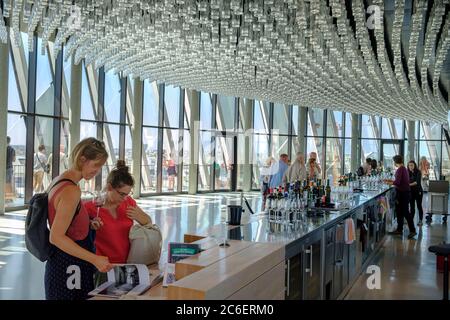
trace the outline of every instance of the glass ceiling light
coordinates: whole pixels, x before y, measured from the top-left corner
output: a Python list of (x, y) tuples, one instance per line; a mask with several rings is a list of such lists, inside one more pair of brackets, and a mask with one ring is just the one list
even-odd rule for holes
[[(65, 60), (73, 54), (77, 64), (84, 58), (86, 63), (134, 78), (154, 80), (192, 89), (288, 104), (335, 109), (412, 120), (426, 119), (441, 122), (446, 121), (448, 106), (437, 85), (445, 58), (445, 53), (449, 50), (448, 19), (444, 21), (446, 1), (434, 1), (431, 18), (425, 29), (424, 62), (419, 70), (421, 77), (429, 71), (433, 80), (432, 84), (424, 81), (419, 85), (415, 72), (409, 72), (409, 82), (401, 61), (401, 31), (403, 23), (404, 0), (396, 0), (391, 42), (394, 55), (392, 64), (387, 55), (384, 40), (384, 27), (373, 31), (377, 45), (375, 56), (366, 24), (366, 9), (363, 1), (351, 1), (355, 31), (350, 25), (347, 9), (341, 0), (324, 1), (284, 0), (155, 0), (77, 0), (72, 4), (72, 0), (5, 0), (3, 16), (10, 19), (13, 44), (20, 45), (20, 16), (24, 19), (32, 50), (33, 34), (40, 29), (43, 49), (50, 38), (54, 37), (54, 54), (65, 48)], [(416, 0), (416, 11), (412, 14), (409, 46), (408, 69), (415, 70), (416, 51), (426, 5)], [(5, 41), (5, 29), (0, 24), (0, 40)], [(435, 61), (430, 56), (432, 46), (437, 46)], [(438, 44), (436, 35), (445, 21), (442, 34)], [(384, 1), (376, 0), (372, 2), (383, 9)], [(76, 27), (69, 23), (75, 18), (80, 24)]]

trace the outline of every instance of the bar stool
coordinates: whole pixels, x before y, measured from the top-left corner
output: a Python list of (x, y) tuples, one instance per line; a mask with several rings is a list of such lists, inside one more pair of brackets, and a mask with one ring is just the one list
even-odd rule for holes
[(443, 286), (443, 300), (448, 300), (449, 283), (448, 282), (449, 275), (448, 274), (448, 255), (450, 255), (450, 244), (448, 244), (444, 243), (444, 244), (435, 245), (431, 246), (428, 248), (429, 252), (435, 253), (437, 257), (438, 256), (443, 256), (444, 260), (444, 267)]

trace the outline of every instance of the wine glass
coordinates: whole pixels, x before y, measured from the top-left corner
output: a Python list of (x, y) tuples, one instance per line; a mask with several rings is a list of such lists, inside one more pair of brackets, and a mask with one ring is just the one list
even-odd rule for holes
[(100, 207), (101, 207), (105, 204), (106, 200), (106, 192), (102, 190), (98, 191), (95, 191), (94, 194), (93, 200), (92, 200), (97, 209), (97, 213), (96, 215), (98, 218)]

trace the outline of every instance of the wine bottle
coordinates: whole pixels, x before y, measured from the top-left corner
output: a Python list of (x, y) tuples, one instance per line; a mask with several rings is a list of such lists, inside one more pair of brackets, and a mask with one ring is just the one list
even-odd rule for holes
[(331, 201), (331, 190), (330, 181), (328, 178), (327, 183), (327, 185), (325, 191), (325, 198), (326, 196), (325, 201), (326, 203), (330, 203)]

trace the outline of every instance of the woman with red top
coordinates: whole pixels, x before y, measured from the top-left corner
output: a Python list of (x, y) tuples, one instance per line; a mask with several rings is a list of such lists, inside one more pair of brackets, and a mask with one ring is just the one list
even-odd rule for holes
[[(106, 189), (107, 193), (106, 200), (103, 206), (99, 208), (98, 215), (98, 221), (95, 226), (96, 232), (95, 242), (96, 254), (103, 256), (107, 256), (112, 263), (126, 263), (130, 248), (129, 234), (134, 220), (143, 226), (152, 223), (151, 219), (142, 209), (138, 207), (135, 201), (129, 196), (134, 185), (134, 180), (123, 160), (119, 160), (114, 168), (108, 176)], [(93, 202), (85, 202), (84, 206), (92, 219), (97, 218), (97, 208)]]
[(103, 143), (95, 138), (87, 138), (78, 143), (74, 148), (71, 155), (71, 168), (64, 172), (52, 181), (50, 190), (48, 194), (48, 217), (50, 230), (49, 242), (53, 245), (53, 251), (46, 263), (44, 280), (46, 299), (57, 300), (79, 300), (88, 298), (88, 293), (94, 289), (94, 277), (95, 268), (102, 272), (108, 272), (112, 267), (107, 257), (93, 253), (92, 246), (89, 235), (90, 220), (87, 211), (80, 205), (81, 191), (78, 184), (81, 179), (89, 180), (95, 177), (100, 171), (108, 156)]

